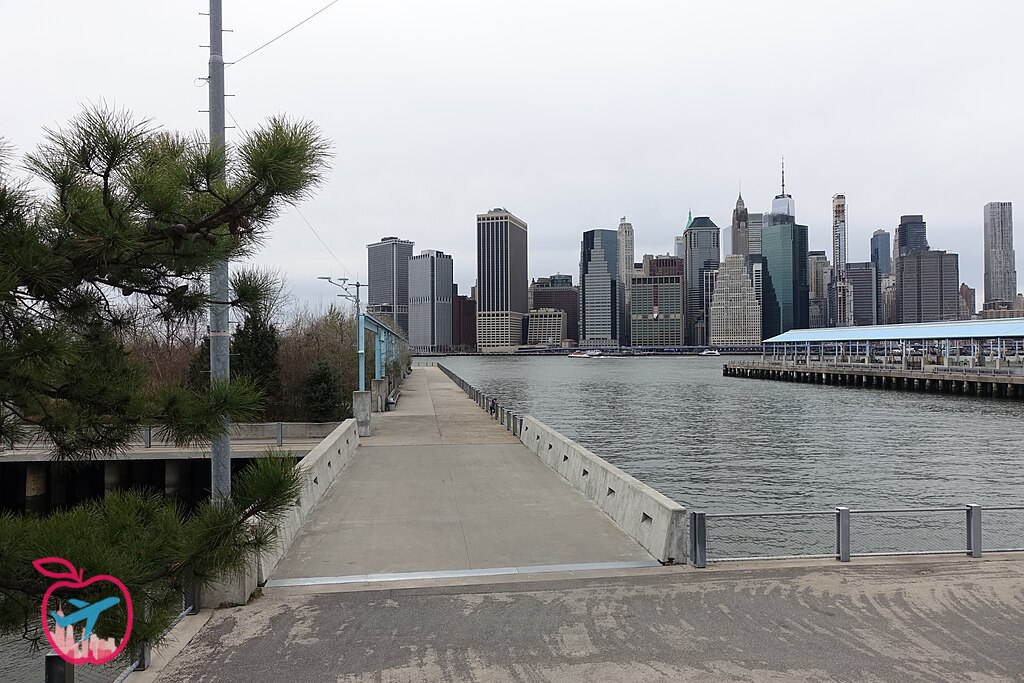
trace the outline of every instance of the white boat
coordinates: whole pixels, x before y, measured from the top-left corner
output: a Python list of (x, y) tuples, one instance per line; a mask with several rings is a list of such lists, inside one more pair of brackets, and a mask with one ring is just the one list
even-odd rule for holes
[(592, 358), (603, 357), (603, 352), (597, 349), (592, 349), (587, 351), (579, 350), (575, 351), (569, 354), (569, 358)]
[(698, 355), (703, 356), (720, 356), (721, 354), (719, 351), (711, 349), (705, 349)]

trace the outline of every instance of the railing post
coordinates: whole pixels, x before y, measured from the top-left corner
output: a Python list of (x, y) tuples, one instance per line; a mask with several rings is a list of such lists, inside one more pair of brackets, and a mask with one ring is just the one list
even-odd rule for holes
[(696, 568), (706, 568), (706, 512), (691, 511), (690, 516), (690, 527), (689, 531), (690, 543), (690, 556), (692, 565)]
[(134, 671), (145, 671), (151, 666), (152, 650), (150, 643), (143, 641), (139, 649), (139, 656), (134, 667)]
[(840, 506), (836, 508), (836, 559), (841, 562), (850, 562), (850, 509), (847, 507)]
[(284, 435), (284, 431), (283, 422), (278, 422), (276, 428), (277, 432), (276, 439), (276, 443), (278, 447), (283, 446)]
[(972, 504), (966, 505), (966, 545), (967, 553), (972, 557), (982, 557), (982, 510), (980, 505)]
[(152, 426), (146, 426), (144, 430), (144, 447), (148, 449), (152, 446)]
[(54, 652), (50, 652), (45, 655), (44, 664), (44, 683), (74, 683), (75, 679), (75, 666), (67, 662)]

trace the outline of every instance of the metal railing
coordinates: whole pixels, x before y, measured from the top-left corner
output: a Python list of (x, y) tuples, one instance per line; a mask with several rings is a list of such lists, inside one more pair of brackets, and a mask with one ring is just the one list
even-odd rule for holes
[[(958, 507), (936, 507), (853, 509), (843, 506), (831, 510), (725, 513), (690, 512), (690, 560), (695, 567), (702, 568), (709, 562), (753, 560), (833, 557), (840, 562), (848, 562), (852, 557), (963, 554), (980, 558), (984, 552), (1024, 552), (1024, 505), (985, 507), (972, 504)], [(983, 528), (983, 509), (986, 522)]]
[(784, 360), (767, 358), (763, 361), (730, 361), (728, 365), (747, 367), (767, 367), (785, 369), (807, 369), (811, 370), (822, 368), (873, 370), (889, 370), (972, 375), (970, 374), (1001, 376), (1012, 376), (1024, 374), (1024, 368), (1019, 366), (998, 368), (983, 366), (953, 365), (949, 366), (930, 364), (909, 364), (906, 368), (901, 364), (855, 361), (813, 360), (809, 363), (801, 357), (795, 360)]
[(510, 410), (499, 402), (495, 397), (486, 394), (471, 385), (442, 364), (436, 366), (443, 372), (472, 399), (493, 418), (497, 421), (515, 436), (521, 436), (523, 416)]

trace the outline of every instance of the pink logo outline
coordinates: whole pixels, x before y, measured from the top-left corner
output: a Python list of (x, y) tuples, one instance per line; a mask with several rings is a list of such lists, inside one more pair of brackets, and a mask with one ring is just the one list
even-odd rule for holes
[[(43, 575), (58, 581), (50, 586), (45, 593), (42, 601), (41, 614), (42, 625), (51, 648), (65, 661), (74, 665), (86, 663), (99, 665), (110, 661), (119, 655), (128, 644), (133, 624), (133, 604), (126, 586), (118, 579), (109, 575), (96, 575), (87, 580), (84, 579), (84, 569), (76, 569), (73, 564), (65, 559), (57, 557), (46, 557), (33, 561), (33, 567)], [(87, 641), (76, 642), (73, 628), (70, 624), (62, 628), (55, 620), (53, 631), (49, 627), (50, 617), (47, 610), (52, 593), (59, 588), (81, 589), (102, 581), (110, 582), (119, 590), (124, 599), (127, 612), (127, 625), (119, 645), (114, 638), (99, 639), (94, 632)], [(45, 568), (47, 564), (57, 564), (66, 571), (56, 571)], [(57, 611), (57, 615), (64, 616), (61, 611)]]

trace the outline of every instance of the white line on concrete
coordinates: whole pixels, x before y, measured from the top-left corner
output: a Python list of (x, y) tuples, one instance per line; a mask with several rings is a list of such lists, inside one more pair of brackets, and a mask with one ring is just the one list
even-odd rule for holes
[(359, 583), (374, 582), (456, 578), (561, 572), (630, 569), (662, 566), (659, 562), (652, 560), (546, 565), (536, 565), (521, 567), (510, 567), (390, 573), (368, 574), (280, 579), (269, 579), (265, 585), (269, 587), (286, 587)]

